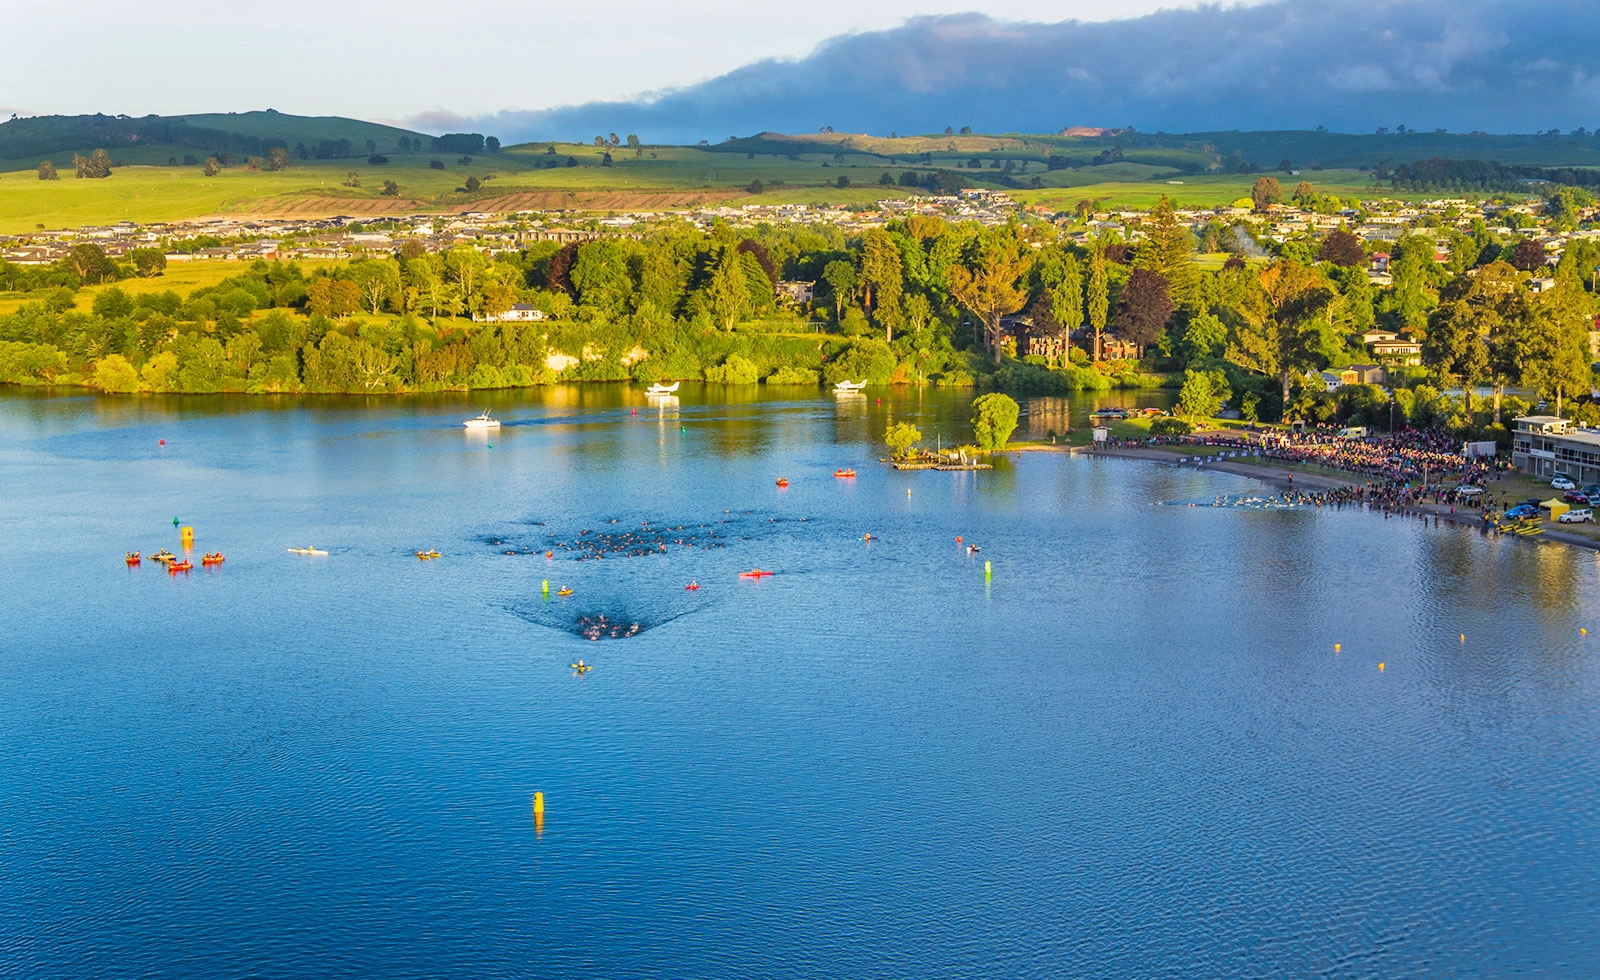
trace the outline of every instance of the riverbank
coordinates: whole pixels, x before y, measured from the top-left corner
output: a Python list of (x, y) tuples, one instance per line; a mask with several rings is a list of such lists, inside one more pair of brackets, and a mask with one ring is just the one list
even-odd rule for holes
[[(1264, 462), (1248, 462), (1238, 459), (1183, 463), (1179, 460), (1202, 458), (1184, 455), (1183, 448), (1117, 447), (1079, 450), (1095, 457), (1132, 459), (1225, 472), (1258, 480), (1282, 489), (1331, 490), (1365, 485), (1366, 481), (1355, 474), (1338, 474), (1319, 467), (1315, 471), (1302, 465), (1280, 461)], [(1422, 503), (1389, 508), (1389, 513), (1426, 519), (1477, 529), (1489, 534), (1501, 534), (1483, 523), (1481, 511), (1466, 509), (1458, 511), (1449, 504)], [(1536, 543), (1542, 541), (1572, 546), (1593, 551), (1600, 551), (1600, 528), (1571, 525), (1569, 530), (1553, 523), (1538, 535), (1513, 537)]]

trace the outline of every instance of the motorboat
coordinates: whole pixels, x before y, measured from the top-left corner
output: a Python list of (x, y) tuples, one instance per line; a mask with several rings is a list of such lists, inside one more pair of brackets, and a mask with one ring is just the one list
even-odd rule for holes
[(676, 393), (681, 383), (676, 381), (669, 385), (664, 385), (658, 382), (650, 385), (646, 390), (646, 393), (652, 395), (664, 395)]
[(853, 382), (846, 380), (837, 383), (833, 389), (835, 393), (854, 393), (859, 392), (867, 386), (867, 381)]
[(464, 421), (463, 424), (467, 429), (488, 429), (499, 428), (501, 424), (499, 420), (493, 418), (485, 411), (477, 417)]

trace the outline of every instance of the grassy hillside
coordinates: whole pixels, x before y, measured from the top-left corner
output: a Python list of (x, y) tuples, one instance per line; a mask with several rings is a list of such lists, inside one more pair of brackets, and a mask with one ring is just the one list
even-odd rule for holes
[[(289, 217), (478, 210), (661, 210), (719, 203), (866, 204), (885, 197), (927, 192), (899, 185), (904, 172), (954, 174), (963, 185), (1005, 190), (1023, 202), (1064, 210), (1087, 198), (1107, 207), (1145, 207), (1165, 193), (1182, 205), (1212, 206), (1246, 196), (1257, 173), (1240, 174), (1235, 160), (1251, 161), (1286, 182), (1306, 180), (1339, 197), (1405, 196), (1379, 186), (1352, 164), (1408, 162), (1436, 153), (1471, 150), (1476, 157), (1545, 164), (1600, 164), (1588, 137), (1355, 136), (1323, 133), (1123, 134), (1094, 137), (940, 134), (894, 138), (828, 134), (788, 136), (771, 133), (711, 146), (650, 146), (612, 150), (578, 144), (523, 144), (461, 164), (455, 153), (401, 153), (389, 147), (422, 135), (371, 124), (262, 112), (186, 118), (185, 124), (260, 140), (284, 123), (293, 123), (296, 142), (360, 140), (360, 154), (340, 160), (297, 160), (284, 172), (258, 172), (236, 166), (208, 179), (197, 166), (167, 166), (187, 151), (158, 143), (117, 148), (120, 164), (106, 180), (75, 180), (64, 156), (60, 181), (37, 181), (34, 156), (0, 165), (0, 234), (128, 220), (149, 223), (221, 214)], [(364, 150), (369, 137), (390, 162), (372, 166)], [(1274, 169), (1285, 157), (1304, 170), (1293, 178)], [(385, 179), (399, 184), (400, 196), (380, 196)], [(0, 124), (0, 146), (11, 128), (37, 119)], [(472, 194), (464, 190), (470, 176), (482, 183)], [(353, 171), (361, 187), (342, 186)]]
[(102, 115), (28, 117), (0, 123), (0, 161), (31, 165), (48, 158), (59, 164), (70, 161), (73, 153), (87, 154), (97, 147), (104, 147), (125, 163), (162, 163), (175, 154), (180, 161), (186, 153), (226, 152), (233, 149), (258, 154), (260, 149), (243, 149), (254, 144), (315, 147), (323, 141), (347, 142), (353, 154), (367, 156), (369, 139), (380, 153), (398, 152), (403, 140), (419, 139), (426, 150), (433, 137), (407, 130), (340, 117), (303, 117), (268, 110), (240, 113), (134, 117)]

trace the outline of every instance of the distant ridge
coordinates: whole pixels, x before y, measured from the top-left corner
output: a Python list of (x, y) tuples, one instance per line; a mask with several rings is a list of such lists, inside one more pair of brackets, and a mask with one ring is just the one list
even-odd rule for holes
[(429, 151), (433, 136), (415, 131), (336, 116), (312, 117), (292, 115), (269, 109), (236, 113), (208, 113), (177, 116), (75, 115), (51, 115), (15, 118), (0, 124), (0, 159), (34, 163), (47, 158), (58, 159), (104, 147), (120, 158), (129, 157), (134, 162), (164, 162), (173, 150), (204, 154), (259, 155), (274, 144), (291, 149), (303, 144), (313, 155), (320, 146), (324, 157), (406, 152), (400, 140), (420, 142), (420, 152)]

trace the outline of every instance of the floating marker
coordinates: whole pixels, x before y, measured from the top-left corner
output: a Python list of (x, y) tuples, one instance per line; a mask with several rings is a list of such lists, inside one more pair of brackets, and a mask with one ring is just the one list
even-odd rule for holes
[(548, 601), (550, 590), (548, 580), (542, 580), (542, 594), (544, 599)]
[(179, 526), (180, 522), (179, 518), (175, 516), (172, 520), (172, 523), (175, 528)]
[(1382, 673), (1385, 668), (1385, 664), (1381, 662), (1379, 663), (1378, 668)]
[(912, 490), (911, 488), (907, 488), (907, 495), (909, 498), (912, 494)]
[(986, 560), (985, 565), (985, 578), (987, 582), (992, 579), (992, 562)]
[(1580, 635), (1587, 635), (1587, 631), (1586, 628), (1580, 628)]
[(181, 541), (184, 548), (187, 549), (192, 548), (194, 541), (194, 529), (188, 525), (181, 528)]
[(1464, 634), (1460, 634), (1460, 641), (1463, 645), (1465, 641), (1465, 639)]
[(542, 792), (535, 792), (533, 800), (533, 811), (536, 817), (542, 817), (544, 810), (544, 800)]
[(159, 445), (163, 447), (164, 447), (165, 443), (165, 439), (160, 439), (159, 441)]
[(494, 447), (492, 443), (488, 443), (487, 446), (488, 449), (493, 449)]
[(962, 535), (957, 535), (955, 540), (958, 545), (962, 543)]
[(1334, 647), (1335, 652), (1337, 653), (1341, 651), (1341, 644), (1335, 642)]

